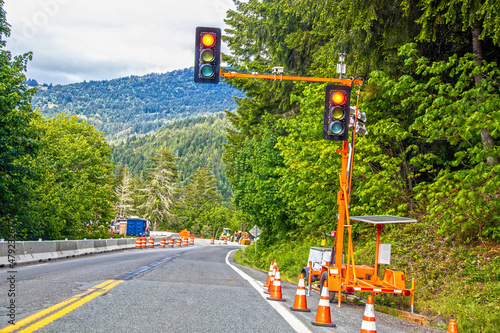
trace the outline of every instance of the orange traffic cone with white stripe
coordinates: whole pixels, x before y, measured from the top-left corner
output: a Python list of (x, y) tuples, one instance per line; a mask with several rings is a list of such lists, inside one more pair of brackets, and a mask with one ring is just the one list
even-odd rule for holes
[(171, 247), (174, 247), (174, 240), (175, 239), (171, 238), (169, 240), (169, 245), (167, 246)]
[(270, 266), (269, 271), (267, 276), (266, 283), (262, 286), (265, 287), (269, 287), (270, 282), (272, 274), (273, 274), (273, 264), (272, 260)]
[(161, 238), (160, 245), (160, 247), (165, 248), (166, 240), (165, 238)]
[(458, 333), (458, 329), (457, 324), (455, 319), (450, 319), (450, 321), (447, 332), (450, 333)]
[(376, 333), (376, 326), (374, 312), (374, 305), (372, 295), (369, 295), (368, 298), (366, 305), (362, 324), (360, 333)]
[(210, 244), (213, 245), (214, 245), (214, 237), (212, 237), (210, 241)]
[(136, 243), (135, 248), (141, 248), (142, 241), (141, 238), (136, 238)]
[(273, 282), (273, 289), (271, 293), (270, 297), (267, 297), (268, 300), (279, 301), (285, 301), (287, 300), (282, 298), (281, 285), (280, 273), (280, 269), (278, 266), (276, 273), (276, 275)]
[(264, 293), (268, 294), (272, 294), (271, 293), (274, 287), (274, 281), (276, 273), (276, 266), (273, 266), (273, 270), (268, 287), (267, 291), (264, 291)]
[(304, 275), (302, 272), (301, 274), (294, 302), (294, 305), (289, 309), (293, 311), (310, 312), (310, 309), (307, 308), (307, 302), (306, 298), (305, 287)]
[(146, 246), (146, 238), (144, 237), (142, 237), (141, 246), (143, 248), (147, 247)]
[(154, 247), (154, 238), (152, 237), (149, 238), (148, 247)]
[(318, 309), (315, 321), (311, 322), (314, 326), (333, 327), (337, 326), (331, 322), (331, 317), (329, 301), (329, 295), (328, 280), (325, 280), (322, 288), (321, 293)]

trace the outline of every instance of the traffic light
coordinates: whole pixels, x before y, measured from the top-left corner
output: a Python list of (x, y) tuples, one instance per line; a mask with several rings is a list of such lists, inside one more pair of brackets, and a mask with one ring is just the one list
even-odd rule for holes
[(350, 112), (350, 99), (351, 87), (347, 86), (329, 85), (326, 88), (325, 104), (324, 117), (323, 138), (327, 140), (339, 140), (344, 141), (348, 140), (349, 110)]
[(221, 32), (220, 28), (197, 27), (196, 30), (195, 58), (194, 73), (194, 81), (198, 83), (211, 83), (215, 84), (219, 83), (219, 77), (221, 54), (220, 50), (221, 48)]

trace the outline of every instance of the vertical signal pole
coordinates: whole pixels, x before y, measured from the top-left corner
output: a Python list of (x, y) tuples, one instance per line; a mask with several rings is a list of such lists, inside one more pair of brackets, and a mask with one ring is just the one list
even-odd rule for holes
[(347, 171), (348, 165), (348, 137), (351, 86), (328, 85), (326, 88), (325, 98), (323, 137), (325, 140), (343, 141), (343, 149), (336, 152), (342, 153), (341, 173), (339, 177), (340, 181), (340, 188), (337, 195), (338, 211), (339, 215), (337, 224), (336, 243), (335, 266), (340, 274), (342, 270), (342, 261), (344, 238), (344, 232), (346, 216), (346, 210), (348, 203), (346, 196), (348, 185)]
[(343, 189), (348, 187), (347, 175), (348, 153), (348, 141), (343, 141), (343, 150), (337, 150), (336, 152), (342, 153), (341, 172), (339, 176), (340, 182), (340, 188), (337, 194), (337, 200), (339, 215), (337, 224), (336, 239), (336, 249), (335, 266), (341, 273), (342, 266), (342, 262), (344, 239), (344, 228), (346, 216), (346, 210), (348, 203), (348, 198), (346, 198)]

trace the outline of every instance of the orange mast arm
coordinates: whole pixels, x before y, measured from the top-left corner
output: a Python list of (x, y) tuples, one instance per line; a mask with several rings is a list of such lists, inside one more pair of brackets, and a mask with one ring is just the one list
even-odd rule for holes
[(353, 80), (347, 79), (323, 78), (310, 77), (290, 76), (282, 75), (250, 74), (244, 74), (233, 72), (228, 72), (224, 73), (220, 72), (220, 77), (231, 79), (234, 78), (239, 78), (262, 79), (286, 81), (299, 81), (331, 83), (339, 83), (345, 86), (351, 86), (352, 83), (357, 84), (361, 86), (364, 82), (360, 80), (351, 81)]

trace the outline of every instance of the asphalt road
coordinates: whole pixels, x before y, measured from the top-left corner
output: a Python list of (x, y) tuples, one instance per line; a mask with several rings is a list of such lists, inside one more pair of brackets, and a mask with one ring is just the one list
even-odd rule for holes
[[(0, 269), (0, 332), (161, 332), (165, 331), (188, 332), (359, 332), (363, 318), (364, 307), (344, 303), (340, 309), (331, 303), (331, 317), (337, 328), (313, 327), (320, 295), (313, 291), (307, 300), (311, 313), (293, 312), (288, 309), (293, 303), (297, 286), (282, 281), (283, 297), (287, 302), (272, 302), (265, 299), (261, 287), (267, 277), (267, 273), (238, 265), (232, 258), (233, 250), (240, 249), (239, 245), (209, 245), (207, 240), (195, 240), (195, 246), (176, 248), (133, 249), (59, 260), (27, 266), (18, 266), (14, 273), (7, 268)], [(444, 332), (439, 330), (415, 324), (377, 312), (376, 319), (377, 332), (397, 333), (406, 332)], [(13, 301), (15, 305), (14, 313), (9, 307)], [(10, 325), (13, 315), (16, 326)]]

